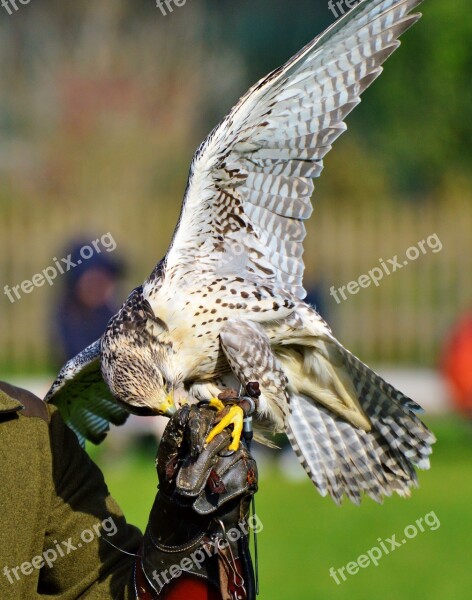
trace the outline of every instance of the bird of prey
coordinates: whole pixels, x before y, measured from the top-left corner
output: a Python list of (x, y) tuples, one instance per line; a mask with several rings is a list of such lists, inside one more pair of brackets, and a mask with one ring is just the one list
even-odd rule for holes
[[(304, 220), (310, 218), (313, 181), (322, 171), (323, 157), (346, 128), (343, 118), (360, 102), (360, 94), (382, 73), (381, 65), (399, 46), (398, 37), (421, 17), (411, 13), (421, 0), (364, 0), (284, 64), (254, 85), (206, 138), (193, 157), (179, 221), (167, 253), (141, 287), (136, 288), (109, 323), (103, 336), (64, 366), (46, 398), (57, 406), (78, 436), (98, 442), (105, 436), (109, 422), (122, 423), (129, 411), (141, 414), (171, 414), (184, 398), (210, 402), (227, 388), (258, 386), (256, 426), (286, 433), (299, 459), (320, 493), (340, 502), (344, 495), (357, 504), (365, 494), (378, 501), (394, 492), (406, 497), (418, 482), (414, 466), (427, 470), (434, 436), (417, 416), (421, 407), (386, 382), (340, 344), (315, 309), (304, 302), (302, 244), (305, 234)], [(240, 407), (234, 406), (220, 426), (233, 425), (236, 446), (241, 423)]]

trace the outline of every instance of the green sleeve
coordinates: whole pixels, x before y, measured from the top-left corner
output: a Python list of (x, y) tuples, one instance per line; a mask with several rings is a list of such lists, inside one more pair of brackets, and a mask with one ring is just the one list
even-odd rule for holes
[(50, 430), (53, 482), (54, 488), (52, 504), (44, 545), (44, 551), (50, 550), (51, 558), (57, 556), (50, 568), (46, 565), (41, 571), (38, 591), (62, 600), (71, 600), (79, 597), (99, 599), (106, 598), (132, 598), (131, 585), (134, 558), (127, 553), (136, 554), (141, 541), (141, 534), (137, 528), (128, 525), (120, 509), (109, 493), (101, 472), (80, 446), (75, 435), (64, 423), (57, 411), (52, 411)]

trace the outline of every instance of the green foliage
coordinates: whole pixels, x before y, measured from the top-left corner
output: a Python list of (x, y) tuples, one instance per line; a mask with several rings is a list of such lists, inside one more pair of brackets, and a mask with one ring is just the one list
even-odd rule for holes
[[(365, 162), (375, 161), (380, 149), (383, 161), (388, 166), (390, 191), (419, 195), (436, 191), (448, 172), (470, 173), (470, 165), (472, 158), (472, 120), (469, 115), (472, 98), (472, 80), (470, 76), (472, 61), (472, 22), (468, 0), (425, 0), (420, 9), (424, 18), (401, 38), (403, 47), (385, 64), (386, 74), (365, 93), (363, 104), (347, 119), (351, 130), (351, 140), (355, 140), (354, 154), (359, 153)], [(303, 45), (324, 29), (334, 19), (324, 0), (305, 2), (287, 2), (283, 0), (260, 0), (256, 2), (224, 2), (213, 18), (221, 24), (214, 35), (233, 45), (243, 56), (246, 64), (248, 85), (284, 62)], [(229, 31), (222, 24), (229, 21), (232, 25)], [(358, 185), (363, 189), (363, 179), (358, 176)], [(350, 161), (347, 152), (342, 160)]]
[(368, 91), (370, 105), (375, 106), (375, 110), (359, 109), (355, 115), (363, 132), (363, 142), (366, 147), (382, 145), (382, 140), (390, 140), (386, 146), (384, 159), (391, 167), (390, 178), (394, 188), (409, 192), (434, 191), (444, 180), (446, 172), (470, 172), (470, 163), (472, 159), (472, 120), (468, 115), (472, 100), (472, 81), (470, 75), (472, 60), (472, 20), (469, 15), (470, 5), (466, 0), (432, 0), (422, 5), (423, 19), (403, 37), (403, 46), (387, 63), (385, 67), (387, 74)]

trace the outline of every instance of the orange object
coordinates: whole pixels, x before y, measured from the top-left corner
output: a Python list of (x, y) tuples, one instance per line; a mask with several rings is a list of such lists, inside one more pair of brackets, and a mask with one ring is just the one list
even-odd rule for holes
[(470, 313), (460, 319), (458, 323), (454, 326), (452, 333), (446, 343), (441, 363), (441, 368), (451, 387), (455, 404), (460, 411), (472, 416), (472, 315)]

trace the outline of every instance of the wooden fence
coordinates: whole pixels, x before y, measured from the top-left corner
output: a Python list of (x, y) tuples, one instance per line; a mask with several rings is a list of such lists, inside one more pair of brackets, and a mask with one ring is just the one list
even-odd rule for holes
[[(68, 241), (78, 238), (92, 240), (109, 232), (117, 243), (116, 253), (125, 258), (128, 268), (121, 298), (143, 280), (166, 250), (179, 210), (192, 151), (217, 118), (222, 117), (245, 87), (243, 60), (233, 48), (206, 42), (207, 15), (199, 3), (188, 3), (177, 19), (126, 13), (129, 3), (100, 3), (100, 20), (87, 2), (46, 12), (37, 4), (14, 25), (0, 24), (0, 39), (4, 48), (23, 48), (13, 59), (4, 60), (5, 76), (0, 90), (0, 121), (5, 128), (0, 141), (0, 370), (29, 373), (47, 368), (50, 354), (49, 321), (62, 278), (54, 279), (53, 285), (32, 286), (12, 303), (3, 291), (7, 285), (12, 289), (63, 258)], [(461, 184), (456, 167), (446, 160), (447, 144), (442, 149), (445, 163), (444, 190), (436, 190), (434, 200), (391, 199), (393, 192), (382, 184), (383, 151), (380, 145), (367, 151), (365, 143), (355, 143), (354, 130), (337, 142), (335, 152), (329, 155), (330, 169), (324, 174), (314, 198), (315, 207), (306, 242), (307, 286), (321, 280), (328, 318), (340, 341), (370, 363), (436, 364), (442, 341), (457, 316), (472, 305), (471, 277), (472, 192), (469, 179)], [(396, 255), (401, 266), (376, 285), (368, 278), (370, 271), (388, 266)], [(72, 10), (75, 36), (62, 24), (69, 22), (62, 13)], [(341, 302), (329, 293), (332, 286)], [(441, 250), (427, 240), (440, 242)], [(364, 139), (358, 128), (357, 142)], [(394, 143), (386, 135), (384, 144)]]
[[(325, 295), (328, 317), (339, 339), (364, 359), (372, 363), (399, 362), (411, 364), (435, 364), (443, 338), (457, 316), (472, 305), (471, 266), (472, 197), (462, 201), (421, 205), (383, 203), (337, 207), (335, 202), (323, 199), (317, 206), (309, 227), (306, 246), (307, 284), (320, 279)], [(66, 241), (78, 236), (92, 240), (110, 231), (117, 245), (115, 252), (126, 259), (129, 269), (122, 291), (122, 297), (145, 277), (165, 251), (178, 213), (180, 193), (171, 191), (170, 195), (130, 202), (128, 194), (136, 193), (132, 185), (119, 185), (96, 201), (86, 193), (83, 198), (67, 199), (60, 205), (44, 203), (34, 197), (3, 204), (0, 225), (0, 285), (12, 288), (47, 268), (64, 255)], [(33, 287), (28, 294), (20, 290), (21, 298), (11, 302), (4, 292), (0, 297), (0, 363), (4, 370), (30, 372), (44, 369), (48, 362), (48, 332), (52, 307), (61, 282), (59, 275), (51, 286)], [(384, 263), (383, 278), (375, 285), (368, 272), (377, 277)], [(399, 266), (388, 276), (385, 269), (394, 270), (395, 255)]]

